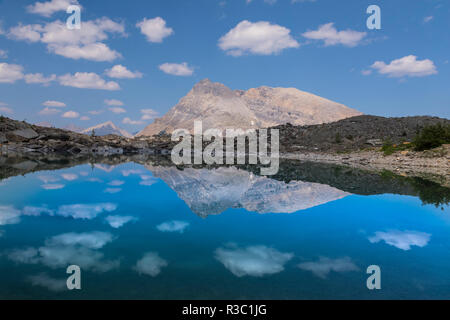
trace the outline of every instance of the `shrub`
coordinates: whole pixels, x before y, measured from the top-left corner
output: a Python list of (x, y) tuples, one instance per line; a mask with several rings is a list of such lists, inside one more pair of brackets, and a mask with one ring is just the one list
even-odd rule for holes
[(422, 151), (431, 149), (439, 147), (444, 144), (450, 144), (450, 125), (443, 125), (439, 122), (438, 124), (425, 127), (421, 131), (415, 138), (413, 142), (415, 151)]
[(388, 139), (384, 141), (383, 145), (381, 150), (384, 152), (384, 155), (390, 155), (394, 153), (395, 151), (395, 147), (390, 139)]
[(335, 137), (335, 143), (339, 144), (342, 143), (342, 138), (339, 132), (338, 132)]

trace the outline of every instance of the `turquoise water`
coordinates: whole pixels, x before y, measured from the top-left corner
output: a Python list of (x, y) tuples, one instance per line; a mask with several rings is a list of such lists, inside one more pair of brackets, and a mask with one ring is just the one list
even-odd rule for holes
[[(174, 167), (155, 167), (128, 163), (113, 167), (105, 165), (83, 165), (66, 169), (36, 172), (3, 180), (0, 184), (0, 299), (94, 299), (105, 298), (132, 299), (436, 299), (450, 299), (450, 211), (448, 205), (425, 204), (418, 196), (389, 194), (360, 195), (321, 183), (297, 180), (288, 182), (260, 177), (246, 171), (233, 168), (179, 170)], [(66, 285), (66, 267), (74, 264), (81, 267), (82, 290), (68, 291)], [(368, 290), (366, 268), (377, 264), (381, 269), (381, 290)]]

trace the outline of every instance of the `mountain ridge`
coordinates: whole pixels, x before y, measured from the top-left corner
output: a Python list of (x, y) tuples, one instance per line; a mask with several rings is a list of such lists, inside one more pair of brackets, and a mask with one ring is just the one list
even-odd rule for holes
[(182, 128), (192, 130), (194, 121), (202, 119), (203, 129), (214, 128), (224, 129), (229, 128), (256, 129), (270, 127), (287, 123), (291, 123), (295, 125), (311, 125), (331, 122), (363, 114), (362, 113), (339, 103), (293, 88), (273, 88), (264, 86), (247, 90), (232, 90), (223, 84), (204, 79), (196, 84), (183, 98), (162, 117), (157, 119), (137, 134), (138, 137), (155, 135), (163, 131), (170, 133), (176, 129)]
[(125, 130), (118, 127), (111, 121), (107, 121), (105, 122), (91, 127), (81, 131), (80, 133), (87, 134), (91, 134), (93, 131), (95, 135), (99, 136), (103, 136), (107, 135), (112, 134), (125, 137), (128, 138), (132, 138), (133, 136)]

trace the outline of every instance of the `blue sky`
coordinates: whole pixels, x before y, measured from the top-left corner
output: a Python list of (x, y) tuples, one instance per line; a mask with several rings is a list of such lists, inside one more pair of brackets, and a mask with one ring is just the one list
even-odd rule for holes
[[(4, 0), (0, 2), (0, 112), (10, 117), (35, 123), (45, 121), (60, 127), (70, 124), (87, 127), (109, 120), (133, 133), (140, 130), (157, 115), (163, 115), (202, 78), (223, 83), (233, 89), (246, 89), (264, 85), (276, 87), (295, 87), (344, 104), (368, 114), (387, 116), (430, 115), (450, 118), (450, 36), (450, 3), (444, 0), (386, 1), (345, 0), (184, 0), (130, 0), (126, 1), (78, 0), (81, 10), (81, 30), (69, 30), (64, 26), (69, 15), (65, 10), (71, 0), (34, 1)], [(381, 30), (369, 30), (366, 25), (368, 6), (374, 4), (381, 8)]]

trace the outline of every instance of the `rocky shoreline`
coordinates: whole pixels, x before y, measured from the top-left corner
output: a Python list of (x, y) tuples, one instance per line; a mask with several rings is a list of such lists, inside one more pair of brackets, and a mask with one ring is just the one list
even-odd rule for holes
[[(355, 121), (360, 126), (372, 119), (369, 123), (373, 123), (373, 117), (363, 116), (326, 125), (330, 129), (326, 129), (321, 132), (330, 131), (322, 146), (333, 146), (322, 150), (318, 150), (316, 141), (305, 137), (312, 136), (309, 131), (315, 132), (320, 127), (296, 127), (287, 125), (280, 128), (280, 149), (282, 158), (296, 160), (347, 165), (352, 167), (374, 171), (388, 170), (401, 175), (422, 177), (439, 183), (446, 186), (450, 186), (450, 146), (446, 145), (436, 149), (423, 152), (405, 151), (397, 152), (392, 155), (386, 156), (380, 150), (380, 146), (370, 145), (371, 138), (376, 136), (366, 133), (359, 138), (360, 144), (367, 146), (363, 149), (351, 148), (351, 140), (336, 145), (345, 147), (347, 151), (335, 150), (333, 140), (335, 127), (347, 129), (350, 124), (355, 131)], [(49, 158), (53, 156), (66, 157), (73, 159), (91, 157), (102, 157), (138, 155), (169, 155), (175, 144), (169, 134), (161, 134), (149, 137), (126, 138), (114, 135), (102, 136), (87, 135), (61, 129), (42, 127), (2, 117), (0, 121), (0, 156), (18, 158), (22, 157)], [(399, 135), (406, 130), (409, 136), (414, 124), (409, 120), (408, 125), (395, 134)], [(420, 117), (421, 122), (438, 121), (433, 118), (426, 118)], [(307, 142), (306, 147), (298, 149), (298, 144)]]
[(338, 154), (315, 152), (300, 152), (282, 153), (281, 158), (285, 159), (347, 165), (355, 168), (379, 172), (384, 170), (388, 170), (400, 175), (420, 177), (437, 182), (448, 187), (450, 186), (450, 145), (443, 145), (445, 146), (424, 152), (416, 152), (412, 151), (398, 152), (391, 155), (385, 155), (381, 152), (376, 150), (365, 150), (357, 152)]

